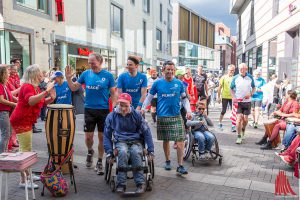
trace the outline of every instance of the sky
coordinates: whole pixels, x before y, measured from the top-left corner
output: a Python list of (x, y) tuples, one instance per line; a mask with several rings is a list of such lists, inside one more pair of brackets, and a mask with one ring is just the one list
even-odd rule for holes
[(205, 17), (209, 20), (215, 23), (218, 22), (222, 22), (231, 29), (231, 33), (233, 36), (236, 35), (236, 15), (230, 15), (229, 10), (230, 0), (177, 0), (187, 7), (198, 13), (200, 15)]

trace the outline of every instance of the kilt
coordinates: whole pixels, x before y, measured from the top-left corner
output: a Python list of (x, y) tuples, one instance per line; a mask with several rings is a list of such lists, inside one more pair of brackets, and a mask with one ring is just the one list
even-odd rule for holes
[(185, 140), (185, 136), (184, 125), (182, 117), (179, 114), (178, 116), (170, 117), (158, 117), (157, 122), (157, 138), (158, 140), (169, 141), (183, 141)]

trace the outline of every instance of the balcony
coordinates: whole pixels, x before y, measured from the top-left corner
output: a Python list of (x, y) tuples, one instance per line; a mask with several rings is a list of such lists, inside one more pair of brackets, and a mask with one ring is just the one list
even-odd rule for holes
[(230, 14), (238, 14), (240, 9), (241, 9), (243, 5), (247, 0), (231, 0), (230, 3)]

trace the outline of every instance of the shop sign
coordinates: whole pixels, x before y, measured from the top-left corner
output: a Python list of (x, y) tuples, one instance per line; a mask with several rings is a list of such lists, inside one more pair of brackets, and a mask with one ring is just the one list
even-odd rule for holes
[(57, 21), (65, 21), (64, 7), (64, 3), (63, 0), (55, 0), (56, 2), (57, 11), (56, 18), (57, 16)]
[(86, 56), (90, 56), (88, 55), (95, 52), (92, 50), (87, 49), (89, 48), (78, 48), (78, 55)]

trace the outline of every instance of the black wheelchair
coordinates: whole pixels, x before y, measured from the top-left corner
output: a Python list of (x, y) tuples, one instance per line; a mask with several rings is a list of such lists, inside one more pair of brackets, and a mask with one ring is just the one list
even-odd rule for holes
[(184, 158), (182, 159), (186, 160), (188, 159), (191, 153), (192, 153), (192, 164), (194, 167), (196, 159), (197, 160), (199, 160), (203, 162), (207, 162), (211, 160), (214, 160), (219, 159), (219, 165), (222, 165), (222, 160), (223, 156), (220, 153), (219, 147), (217, 139), (215, 135), (212, 131), (210, 131), (214, 136), (215, 137), (215, 141), (211, 149), (210, 154), (210, 159), (200, 160), (198, 154), (197, 155), (198, 150), (198, 143), (196, 139), (195, 140), (194, 135), (191, 129), (187, 129), (189, 130), (186, 130), (185, 141), (184, 154)]
[[(116, 183), (116, 179), (118, 172), (133, 172), (134, 170), (139, 171), (143, 170), (144, 176), (145, 176), (146, 186), (146, 191), (152, 191), (152, 188), (154, 176), (154, 161), (148, 159), (147, 152), (145, 145), (143, 143), (143, 152), (142, 159), (143, 165), (139, 168), (137, 169), (132, 167), (130, 159), (129, 159), (128, 163), (128, 167), (126, 168), (119, 169), (118, 166), (118, 152), (116, 148), (114, 148), (113, 155), (113, 161), (106, 159), (105, 168), (105, 175), (104, 177), (107, 184), (109, 184), (110, 188), (112, 192), (115, 192), (117, 187)], [(135, 192), (128, 192), (126, 191), (122, 194), (135, 194)], [(133, 175), (132, 177), (127, 176), (127, 179), (133, 179)]]

